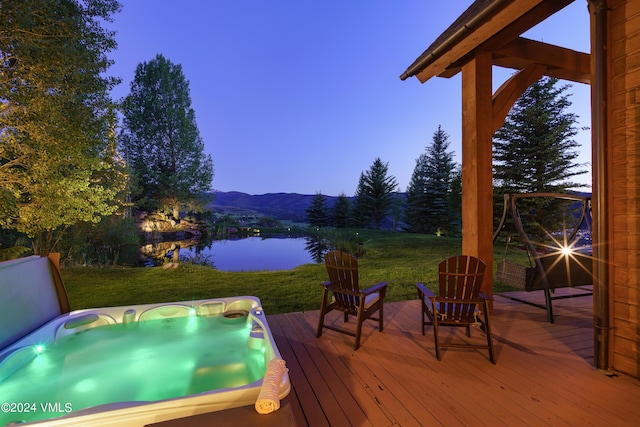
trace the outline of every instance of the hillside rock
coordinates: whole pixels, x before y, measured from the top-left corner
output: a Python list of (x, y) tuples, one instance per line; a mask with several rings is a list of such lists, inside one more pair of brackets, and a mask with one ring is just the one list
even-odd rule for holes
[(155, 213), (139, 212), (136, 218), (138, 227), (147, 242), (156, 241), (170, 241), (190, 239), (199, 239), (202, 235), (201, 225), (183, 219), (178, 221), (167, 217), (160, 213)]

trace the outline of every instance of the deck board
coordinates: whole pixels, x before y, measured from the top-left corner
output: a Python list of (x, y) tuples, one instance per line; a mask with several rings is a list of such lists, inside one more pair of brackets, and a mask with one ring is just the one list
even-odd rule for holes
[[(497, 364), (490, 364), (486, 350), (444, 349), (441, 362), (436, 359), (431, 328), (422, 336), (420, 328), (420, 306), (418, 300), (385, 303), (385, 329), (380, 334), (374, 321), (365, 322), (360, 350), (353, 351), (353, 337), (325, 329), (321, 338), (315, 337), (319, 311), (268, 315), (268, 321), (278, 347), (287, 364), (293, 390), (287, 398), (297, 425), (320, 426), (348, 425), (355, 426), (457, 426), (472, 425), (513, 426), (636, 425), (640, 417), (640, 380), (619, 374), (598, 372), (593, 366), (593, 318), (591, 297), (580, 297), (553, 301), (555, 320), (553, 324), (547, 322), (544, 310), (496, 295), (492, 323)], [(542, 292), (523, 293), (516, 296), (544, 302)], [(449, 339), (468, 339), (456, 327), (448, 335)], [(475, 327), (470, 340), (486, 340), (481, 331)], [(331, 320), (343, 326), (341, 315)]]

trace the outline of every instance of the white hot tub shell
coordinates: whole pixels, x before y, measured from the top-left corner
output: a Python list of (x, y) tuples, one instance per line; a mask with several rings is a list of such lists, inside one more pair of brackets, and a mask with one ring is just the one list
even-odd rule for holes
[[(1, 387), (16, 371), (33, 362), (40, 347), (45, 348), (58, 340), (96, 328), (112, 325), (138, 325), (151, 320), (168, 321), (189, 316), (216, 317), (245, 323), (249, 331), (246, 344), (251, 348), (260, 348), (264, 357), (264, 367), (273, 359), (281, 358), (258, 298), (250, 296), (90, 309), (64, 312), (68, 304), (56, 267), (46, 258), (34, 256), (0, 263), (0, 401), (3, 405), (3, 424), (26, 419), (24, 411), (44, 411), (47, 405), (58, 405), (57, 409), (68, 414), (26, 423), (21, 425), (56, 426), (137, 426), (237, 407), (255, 404), (262, 386), (262, 378), (242, 386), (201, 391), (197, 393), (154, 401), (116, 401), (101, 405), (76, 410), (71, 402), (58, 402), (55, 398), (16, 402)], [(286, 397), (291, 389), (286, 369), (281, 378), (278, 393), (280, 399)], [(202, 346), (216, 346), (214, 333), (202, 338)]]

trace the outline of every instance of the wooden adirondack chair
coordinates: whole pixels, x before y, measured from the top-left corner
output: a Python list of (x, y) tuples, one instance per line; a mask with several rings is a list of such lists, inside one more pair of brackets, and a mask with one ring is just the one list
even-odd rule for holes
[[(483, 349), (488, 349), (491, 362), (495, 364), (495, 360), (490, 325), (490, 318), (486, 296), (480, 292), (480, 289), (485, 271), (487, 265), (481, 260), (472, 256), (458, 255), (439, 262), (439, 296), (434, 295), (423, 283), (416, 284), (421, 305), (421, 318), (422, 334), (425, 335), (425, 325), (433, 325), (437, 360), (441, 360), (441, 347), (469, 347)], [(470, 329), (471, 325), (479, 325), (486, 335), (488, 344), (481, 344), (458, 341), (441, 343), (439, 333), (439, 326), (465, 327), (467, 336), (470, 337)]]
[[(355, 350), (359, 349), (363, 321), (367, 319), (378, 320), (378, 330), (383, 332), (383, 304), (387, 287), (387, 282), (379, 283), (364, 290), (359, 290), (358, 269), (358, 263), (356, 258), (346, 252), (338, 251), (330, 251), (324, 257), (326, 266), (329, 277), (329, 281), (323, 283), (323, 294), (317, 333), (317, 338), (322, 335), (323, 328), (329, 329), (355, 337)], [(357, 317), (356, 333), (349, 330), (325, 324), (325, 315), (334, 310), (344, 312), (344, 322), (347, 322), (350, 315)], [(329, 301), (329, 293), (334, 297)], [(372, 316), (378, 311), (378, 317)]]

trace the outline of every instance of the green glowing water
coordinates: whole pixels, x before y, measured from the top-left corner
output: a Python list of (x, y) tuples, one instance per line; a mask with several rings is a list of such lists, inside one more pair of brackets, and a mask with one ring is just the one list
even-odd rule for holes
[(69, 412), (107, 403), (134, 401), (153, 401), (184, 396), (210, 390), (239, 387), (263, 378), (265, 370), (264, 350), (248, 348), (250, 327), (245, 320), (230, 322), (221, 316), (211, 317), (190, 316), (186, 317), (149, 321), (125, 325), (121, 324), (98, 327), (65, 337), (40, 349), (34, 346), (35, 355), (29, 363), (0, 382), (0, 404), (5, 404), (0, 414), (0, 426), (12, 421), (33, 421), (65, 415)]

